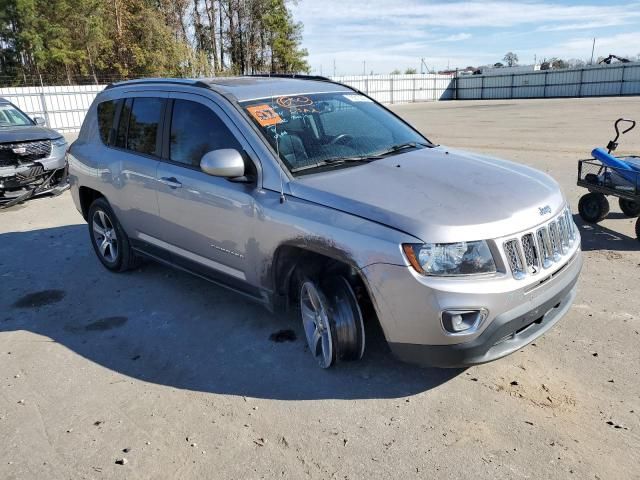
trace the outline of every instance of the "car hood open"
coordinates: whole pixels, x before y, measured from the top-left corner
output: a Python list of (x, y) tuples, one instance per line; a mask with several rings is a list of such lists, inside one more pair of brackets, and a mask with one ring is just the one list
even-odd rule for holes
[(426, 242), (455, 242), (497, 238), (526, 230), (546, 221), (561, 210), (566, 204), (559, 185), (547, 174), (522, 165), (481, 155), (439, 147), (417, 150), (384, 158), (367, 164), (299, 177), (290, 183), (291, 193), (297, 197), (356, 215), (406, 232)]
[(0, 143), (14, 143), (26, 141), (53, 139), (61, 137), (61, 134), (49, 128), (32, 125), (30, 126), (4, 126), (0, 127)]

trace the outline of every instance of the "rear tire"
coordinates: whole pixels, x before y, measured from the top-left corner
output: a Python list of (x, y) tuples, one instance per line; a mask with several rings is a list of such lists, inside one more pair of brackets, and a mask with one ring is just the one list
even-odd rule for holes
[(99, 197), (90, 206), (88, 214), (88, 225), (91, 242), (97, 257), (106, 268), (115, 272), (122, 272), (132, 269), (139, 265), (139, 260), (134, 253), (132, 249), (128, 238), (109, 204), (104, 197)]
[(639, 242), (640, 240), (640, 218), (638, 218), (636, 222), (635, 227), (636, 237)]
[(633, 201), (623, 198), (619, 198), (619, 204), (620, 208), (624, 214), (628, 217), (636, 217), (640, 216), (640, 202)]
[(603, 194), (594, 192), (583, 195), (580, 199), (578, 207), (580, 216), (585, 222), (592, 223), (597, 223), (606, 217), (609, 212), (610, 208), (608, 200)]

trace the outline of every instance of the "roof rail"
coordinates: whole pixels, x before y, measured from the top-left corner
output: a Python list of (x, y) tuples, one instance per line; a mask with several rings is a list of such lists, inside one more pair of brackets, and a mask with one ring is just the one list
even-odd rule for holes
[(289, 74), (285, 73), (259, 73), (257, 74), (252, 74), (246, 75), (252, 77), (263, 77), (286, 78), (297, 78), (306, 80), (310, 80), (323, 81), (333, 83), (339, 83), (334, 81), (327, 77), (315, 75), (297, 74), (293, 73)]
[(367, 96), (369, 96), (357, 88), (347, 84), (333, 80), (327, 77), (314, 75), (296, 74), (284, 74), (278, 73), (272, 74), (266, 73), (264, 74), (250, 74), (245, 76), (254, 77), (263, 77), (288, 78), (319, 81), (324, 82), (330, 83), (344, 87), (349, 89), (357, 93)]
[(168, 78), (143, 78), (141, 79), (127, 80), (109, 84), (105, 89), (107, 89), (124, 86), (131, 85), (158, 84), (158, 83), (165, 84), (172, 84), (185, 85), (203, 88), (211, 88), (208, 84), (202, 81), (194, 79)]

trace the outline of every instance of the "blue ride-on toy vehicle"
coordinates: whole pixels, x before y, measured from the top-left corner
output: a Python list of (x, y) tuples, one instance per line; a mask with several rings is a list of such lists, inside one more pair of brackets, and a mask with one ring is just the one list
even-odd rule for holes
[[(613, 196), (618, 197), (619, 205), (623, 213), (629, 217), (640, 217), (640, 156), (633, 156), (617, 157), (611, 154), (618, 147), (618, 140), (621, 135), (630, 132), (636, 125), (636, 121), (620, 118), (615, 123), (616, 137), (608, 143), (606, 152), (604, 148), (597, 148), (592, 151), (592, 159), (580, 160), (578, 166), (578, 178), (577, 185), (585, 188), (590, 191), (579, 199), (579, 214), (584, 221), (590, 223), (597, 223), (606, 217), (609, 212), (609, 203), (606, 196)], [(636, 221), (635, 228), (636, 237), (640, 240), (640, 218)], [(625, 129), (620, 131), (620, 124), (631, 124)]]

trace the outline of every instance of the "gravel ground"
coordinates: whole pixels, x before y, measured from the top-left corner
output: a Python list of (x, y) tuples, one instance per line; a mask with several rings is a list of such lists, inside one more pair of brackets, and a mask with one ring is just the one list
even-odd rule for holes
[[(530, 346), (497, 362), (464, 370), (419, 369), (392, 359), (378, 330), (370, 328), (368, 349), (363, 361), (320, 372), (305, 349), (301, 327), (288, 316), (274, 315), (234, 294), (200, 280), (152, 263), (128, 274), (115, 275), (102, 268), (89, 246), (86, 226), (67, 193), (59, 197), (36, 200), (0, 214), (0, 479), (160, 478), (532, 478), (623, 479), (640, 478), (640, 294), (640, 244), (633, 237), (633, 221), (623, 217), (613, 200), (611, 214), (599, 227), (581, 226), (585, 264), (575, 305), (557, 327)], [(393, 108), (438, 143), (490, 153), (537, 167), (551, 174), (562, 184), (575, 212), (581, 191), (575, 185), (576, 161), (612, 137), (612, 121), (621, 116), (640, 117), (640, 98), (449, 102), (397, 106)], [(620, 149), (640, 152), (640, 132), (633, 131)], [(277, 342), (270, 336), (282, 329), (294, 329), (298, 338)]]

